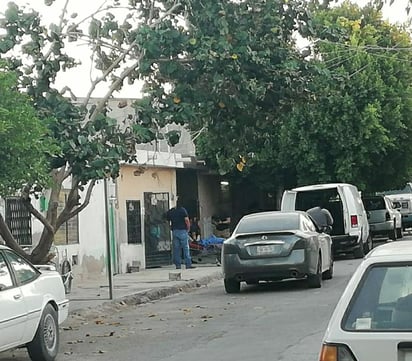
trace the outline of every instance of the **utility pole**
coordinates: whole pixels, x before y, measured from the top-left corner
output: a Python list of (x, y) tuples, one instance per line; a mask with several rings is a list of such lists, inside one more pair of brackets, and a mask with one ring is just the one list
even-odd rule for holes
[(106, 234), (106, 238), (107, 260), (107, 267), (109, 286), (109, 299), (112, 300), (113, 298), (113, 277), (112, 270), (111, 249), (110, 238), (109, 215), (108, 195), (107, 186), (108, 188), (107, 180), (108, 179), (104, 178), (104, 192), (105, 212), (105, 216)]

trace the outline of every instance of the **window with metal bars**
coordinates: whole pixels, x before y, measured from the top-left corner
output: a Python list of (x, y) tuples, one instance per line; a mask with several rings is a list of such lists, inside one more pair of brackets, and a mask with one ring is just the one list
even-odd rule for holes
[[(54, 244), (57, 245), (79, 244), (79, 219), (78, 214), (64, 223), (60, 227), (55, 234), (54, 239)], [(59, 213), (63, 210), (67, 201), (68, 193), (69, 195), (70, 190), (66, 189), (62, 189), (60, 193), (59, 199), (58, 212)]]
[(31, 214), (25, 206), (21, 198), (17, 197), (6, 197), (5, 200), (5, 221), (9, 228), (13, 236), (20, 246), (28, 246), (32, 245), (32, 235)]
[(141, 221), (141, 212), (140, 201), (134, 200), (126, 200), (127, 224), (127, 239), (129, 244), (142, 244), (141, 229), (142, 226)]

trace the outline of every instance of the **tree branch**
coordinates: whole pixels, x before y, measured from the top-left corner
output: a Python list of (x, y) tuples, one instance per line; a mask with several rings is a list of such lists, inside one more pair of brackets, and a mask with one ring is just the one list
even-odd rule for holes
[(85, 209), (90, 202), (92, 191), (95, 185), (96, 181), (94, 180), (89, 184), (83, 204), (73, 210), (73, 201), (74, 197), (77, 197), (77, 192), (78, 188), (77, 186), (73, 186), (68, 197), (68, 201), (65, 207), (58, 217), (56, 221), (56, 229), (59, 229), (61, 226), (63, 224), (75, 216), (79, 213), (84, 209)]
[(55, 231), (54, 228), (48, 221), (32, 204), (29, 200), (26, 200), (24, 203), (29, 212), (45, 226), (48, 230), (50, 232), (54, 234)]
[[(83, 104), (85, 107), (89, 102), (92, 95), (92, 94), (97, 86), (100, 82), (105, 80), (110, 73), (114, 70), (121, 61), (123, 61), (131, 50), (136, 44), (135, 42), (132, 42), (128, 49), (127, 49), (112, 63), (108, 69), (106, 69), (102, 75), (94, 80), (91, 85), (84, 101)], [(99, 107), (98, 105), (99, 111), (99, 112), (102, 110), (103, 106)], [(93, 113), (90, 120), (94, 120), (95, 116), (93, 118), (94, 112)], [(104, 105), (105, 103), (109, 97), (107, 97), (106, 101), (103, 102)], [(97, 112), (96, 115), (98, 114)]]

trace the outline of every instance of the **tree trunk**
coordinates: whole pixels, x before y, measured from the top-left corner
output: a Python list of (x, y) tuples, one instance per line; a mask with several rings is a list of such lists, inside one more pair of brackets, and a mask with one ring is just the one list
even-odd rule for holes
[(59, 197), (64, 179), (65, 179), (65, 173), (63, 168), (54, 173), (53, 176), (54, 181), (53, 186), (51, 190), (49, 202), (49, 207), (47, 211), (46, 219), (47, 221), (54, 231), (52, 231), (46, 227), (44, 227), (38, 244), (33, 250), (31, 254), (30, 258), (33, 263), (38, 264), (44, 263), (47, 259), (48, 254), (54, 239), (54, 235), (57, 230), (56, 227), (57, 214), (59, 202)]

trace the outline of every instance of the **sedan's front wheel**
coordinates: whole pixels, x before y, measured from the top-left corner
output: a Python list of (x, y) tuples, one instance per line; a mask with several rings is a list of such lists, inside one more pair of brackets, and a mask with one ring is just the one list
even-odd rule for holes
[(31, 342), (27, 344), (27, 349), (32, 361), (53, 361), (56, 357), (58, 353), (59, 343), (59, 339), (58, 316), (56, 311), (49, 303), (44, 310), (41, 318), (34, 338)]
[(233, 279), (224, 279), (224, 281), (225, 291), (228, 293), (236, 293), (240, 292), (240, 282)]

